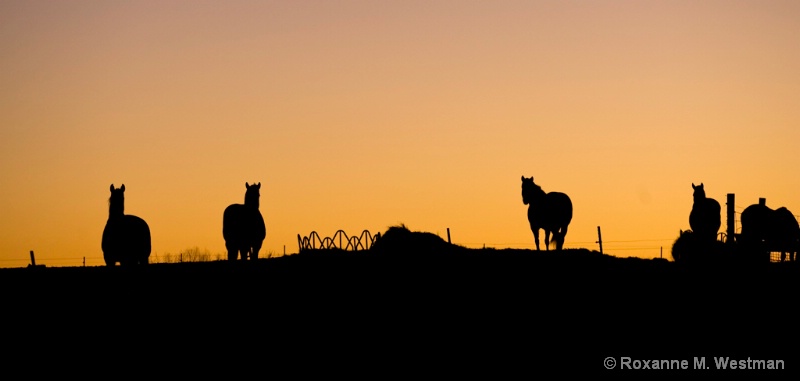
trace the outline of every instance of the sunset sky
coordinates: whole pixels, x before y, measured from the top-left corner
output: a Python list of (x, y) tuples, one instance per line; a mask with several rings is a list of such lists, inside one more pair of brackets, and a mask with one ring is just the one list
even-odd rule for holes
[(126, 212), (146, 219), (152, 232), (152, 258), (196, 248), (225, 255), (221, 216), (226, 206), (244, 201), (245, 183), (261, 183), (261, 209), (268, 230), (261, 256), (298, 252), (297, 235), (378, 232), (403, 222), (412, 230), (433, 232), (467, 247), (535, 248), (521, 196), (521, 176), (532, 177), (546, 190), (568, 193), (575, 208), (564, 247), (597, 249), (597, 227), (601, 226), (605, 252), (616, 256), (667, 257), (678, 232), (689, 228), (693, 184), (705, 183), (707, 195), (721, 202), (724, 232), (726, 194), (735, 193), (737, 213), (764, 196), (769, 207), (785, 206), (800, 216), (800, 1), (764, 1), (379, 1), (71, 1), (1, 0), (0, 15), (0, 267), (25, 267), (32, 249), (39, 265), (68, 266), (102, 265), (101, 235), (108, 215), (109, 185), (126, 185)]

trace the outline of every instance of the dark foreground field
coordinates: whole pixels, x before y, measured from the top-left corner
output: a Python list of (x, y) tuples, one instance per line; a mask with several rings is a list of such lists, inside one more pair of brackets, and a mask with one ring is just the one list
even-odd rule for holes
[[(382, 368), (386, 375), (419, 369), (492, 369), (495, 373), (513, 369), (539, 374), (548, 369), (564, 372), (583, 369), (605, 371), (601, 363), (606, 356), (632, 356), (636, 358), (689, 358), (693, 356), (723, 356), (784, 359), (797, 369), (800, 365), (797, 347), (798, 337), (797, 293), (800, 288), (800, 267), (793, 263), (693, 268), (662, 260), (624, 259), (585, 250), (568, 250), (560, 253), (523, 250), (483, 250), (446, 253), (396, 253), (350, 252), (322, 250), (252, 262), (216, 262), (149, 265), (142, 269), (104, 268), (25, 268), (0, 270), (6, 325), (26, 332), (56, 335), (91, 332), (112, 338), (122, 335), (131, 343), (146, 344), (148, 351), (230, 354), (246, 345), (263, 361), (288, 355), (294, 359), (335, 358), (340, 370), (362, 371), (368, 363)], [(121, 342), (111, 338), (105, 344), (115, 349)]]

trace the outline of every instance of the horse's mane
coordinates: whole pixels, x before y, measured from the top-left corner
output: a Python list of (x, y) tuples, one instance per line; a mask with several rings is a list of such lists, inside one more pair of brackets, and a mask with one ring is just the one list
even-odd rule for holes
[[(112, 208), (114, 207), (113, 204), (114, 195), (112, 194), (108, 199), (109, 215), (111, 215), (113, 211)], [(124, 216), (124, 202), (120, 202), (120, 205), (118, 205), (119, 210)]]
[(545, 194), (548, 192), (545, 192), (539, 184), (537, 184), (530, 179), (526, 179), (526, 180), (523, 184), (525, 187), (525, 191), (530, 194), (532, 195), (539, 194)]

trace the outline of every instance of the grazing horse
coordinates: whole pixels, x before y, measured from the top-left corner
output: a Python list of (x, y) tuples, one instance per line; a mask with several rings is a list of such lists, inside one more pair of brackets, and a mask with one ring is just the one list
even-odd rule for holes
[(691, 183), (694, 190), (693, 197), (693, 206), (689, 218), (690, 226), (697, 240), (702, 241), (715, 241), (721, 224), (721, 208), (719, 202), (712, 198), (707, 198), (705, 192), (703, 183), (696, 185)]
[(235, 261), (240, 254), (242, 260), (253, 260), (258, 259), (258, 254), (266, 235), (265, 223), (259, 208), (260, 189), (261, 183), (250, 185), (246, 183), (246, 189), (244, 204), (231, 204), (225, 209), (223, 217), (223, 235), (228, 253), (229, 261)]
[(522, 194), (523, 204), (529, 205), (528, 210), (528, 218), (535, 240), (537, 250), (540, 250), (539, 241), (539, 229), (543, 229), (545, 233), (545, 246), (549, 251), (550, 241), (551, 232), (556, 245), (556, 250), (561, 250), (567, 233), (568, 226), (571, 221), (573, 213), (573, 207), (570, 199), (566, 194), (558, 192), (551, 192), (547, 193), (542, 190), (540, 186), (534, 183), (533, 177), (528, 178), (522, 177)]
[(741, 214), (741, 233), (739, 237), (739, 241), (747, 252), (762, 258), (768, 258), (768, 252), (781, 252), (781, 261), (785, 261), (788, 252), (790, 261), (795, 261), (800, 250), (800, 225), (792, 213), (784, 207), (774, 210), (762, 204), (754, 204), (747, 207)]
[(109, 199), (109, 215), (103, 233), (101, 246), (104, 254), (104, 259), (107, 266), (115, 266), (118, 261), (121, 266), (143, 265), (148, 264), (149, 257), (151, 252), (151, 237), (148, 224), (140, 217), (124, 214), (124, 198), (125, 184), (116, 190), (112, 184), (110, 188), (111, 195)]

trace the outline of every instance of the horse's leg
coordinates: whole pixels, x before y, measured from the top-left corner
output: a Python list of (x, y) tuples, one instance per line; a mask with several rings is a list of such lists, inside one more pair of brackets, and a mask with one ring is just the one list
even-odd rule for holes
[[(545, 246), (547, 251), (549, 251), (550, 239), (551, 231), (546, 229), (544, 230)], [(555, 238), (555, 234), (553, 234), (554, 239)]]
[(234, 245), (226, 242), (226, 247), (228, 254), (228, 260), (231, 261), (235, 261), (237, 258), (238, 252), (238, 248)]
[(257, 260), (258, 258), (258, 254), (260, 250), (261, 246), (257, 244), (256, 244), (252, 247), (252, 251), (250, 257), (251, 260)]
[(539, 239), (539, 229), (534, 228), (532, 231), (533, 233), (536, 246), (536, 250), (538, 251), (540, 250)]
[(567, 233), (568, 227), (568, 226), (564, 225), (560, 230), (558, 235), (557, 244), (557, 250), (562, 250), (565, 241), (565, 237)]

